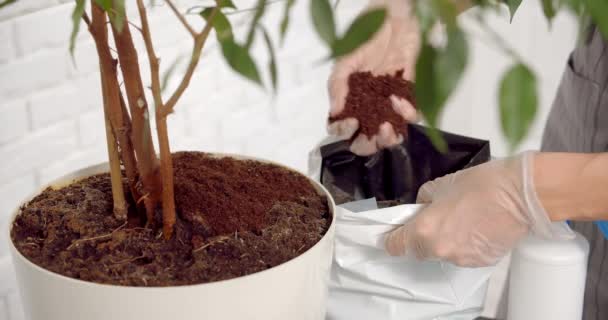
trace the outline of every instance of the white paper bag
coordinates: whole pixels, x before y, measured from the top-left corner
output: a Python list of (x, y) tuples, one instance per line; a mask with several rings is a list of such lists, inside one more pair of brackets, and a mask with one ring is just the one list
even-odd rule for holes
[(334, 320), (393, 319), (405, 320), (422, 319), (473, 319), (481, 313), (483, 306), (487, 284), (493, 268), (460, 268), (448, 263), (436, 261), (419, 261), (412, 256), (398, 257), (391, 257), (384, 250), (384, 238), (386, 233), (401, 225), (416, 214), (421, 205), (404, 205), (378, 210), (374, 199), (345, 204), (337, 208), (336, 243), (330, 283), (330, 294), (328, 310), (328, 319)]

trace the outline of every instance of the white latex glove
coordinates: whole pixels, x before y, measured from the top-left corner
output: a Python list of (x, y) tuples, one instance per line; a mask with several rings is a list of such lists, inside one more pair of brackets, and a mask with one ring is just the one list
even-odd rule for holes
[[(413, 82), (417, 54), (419, 50), (420, 42), (417, 22), (411, 9), (410, 0), (371, 0), (368, 9), (379, 7), (386, 7), (388, 14), (384, 25), (371, 40), (352, 53), (338, 60), (334, 67), (328, 83), (330, 102), (330, 117), (336, 116), (343, 111), (346, 97), (348, 93), (348, 79), (351, 73), (369, 71), (376, 75), (395, 74), (396, 70), (404, 69), (403, 78)], [(363, 155), (370, 155), (382, 148), (398, 144), (403, 141), (403, 136), (396, 134), (390, 123), (386, 122), (381, 125), (378, 135), (369, 139), (364, 135), (356, 136), (351, 146), (351, 151), (356, 154)], [(350, 139), (358, 129), (358, 121), (353, 117), (331, 123), (328, 127), (329, 133), (344, 139)], [(392, 96), (394, 110), (409, 122), (416, 122), (418, 117), (415, 108), (407, 100)]]
[(435, 259), (446, 260), (460, 266), (471, 267), (478, 267), (494, 265), (515, 246), (518, 241), (530, 231), (545, 238), (570, 238), (575, 235), (568, 229), (552, 224), (536, 194), (533, 179), (533, 153), (527, 152), (514, 157), (490, 162), (446, 176), (424, 184), (419, 191), (417, 203), (430, 203), (408, 223), (392, 232), (386, 237), (386, 250), (392, 255), (403, 255), (410, 252), (420, 259)]

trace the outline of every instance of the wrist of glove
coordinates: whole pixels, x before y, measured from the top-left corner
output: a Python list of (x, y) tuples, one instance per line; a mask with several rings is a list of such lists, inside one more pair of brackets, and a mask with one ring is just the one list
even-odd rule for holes
[(534, 153), (526, 152), (516, 156), (491, 162), (446, 176), (427, 183), (420, 188), (417, 201), (429, 204), (403, 226), (390, 233), (386, 239), (386, 250), (393, 255), (413, 254), (421, 259), (436, 259), (447, 260), (461, 266), (474, 267), (494, 265), (516, 245), (519, 240), (531, 232), (544, 238), (570, 238), (575, 235), (567, 228), (552, 224), (535, 191), (533, 178), (534, 160)]

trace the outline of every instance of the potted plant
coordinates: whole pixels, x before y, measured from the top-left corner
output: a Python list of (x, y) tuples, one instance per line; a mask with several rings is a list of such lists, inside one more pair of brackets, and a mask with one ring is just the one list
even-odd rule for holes
[[(199, 319), (203, 317), (214, 319), (323, 319), (325, 307), (326, 284), (332, 252), (333, 200), (320, 184), (279, 165), (246, 157), (185, 152), (171, 153), (168, 134), (167, 118), (176, 107), (201, 59), (201, 53), (210, 35), (214, 32), (223, 55), (231, 68), (251, 81), (261, 83), (260, 73), (249, 50), (253, 42), (260, 39), (268, 46), (270, 59), (268, 66), (271, 82), (276, 89), (276, 65), (272, 40), (260, 22), (268, 1), (258, 0), (245, 42), (237, 42), (225, 12), (236, 8), (231, 0), (215, 0), (215, 6), (191, 8), (206, 21), (202, 30), (194, 30), (171, 0), (163, 0), (192, 37), (193, 47), (187, 69), (177, 88), (169, 95), (163, 95), (159, 69), (160, 61), (154, 50), (153, 35), (143, 0), (75, 0), (70, 48), (74, 50), (74, 41), (82, 22), (94, 39), (99, 59), (108, 154), (108, 163), (72, 173), (43, 190), (15, 212), (10, 228), (11, 248), (27, 318), (36, 319)], [(415, 1), (422, 39), (421, 53), (417, 63), (415, 92), (421, 111), (431, 128), (435, 126), (443, 104), (458, 82), (467, 61), (466, 37), (456, 22), (457, 8), (449, 0)], [(506, 75), (501, 86), (502, 128), (514, 147), (523, 138), (535, 114), (536, 102), (534, 74), (522, 63), (518, 63)], [(382, 8), (371, 10), (356, 19), (341, 37), (337, 35), (332, 8), (328, 0), (310, 0), (310, 7), (315, 29), (330, 50), (332, 60), (349, 53), (371, 38), (382, 25), (386, 13)], [(133, 39), (134, 29), (143, 36), (151, 77), (150, 81), (154, 110), (150, 109)], [(438, 20), (446, 25), (447, 41), (441, 45), (431, 41), (431, 28)], [(599, 2), (570, 0), (565, 5), (574, 10), (600, 8)], [(285, 0), (285, 18), (279, 27), (283, 36), (288, 25), (289, 12), (295, 0)], [(127, 17), (125, 5), (137, 4), (139, 19), (131, 20)], [(160, 153), (154, 147), (150, 122), (155, 117)], [(555, 14), (554, 1), (543, 1), (548, 18)], [(445, 146), (435, 131), (428, 132), (439, 149)], [(508, 3), (513, 13), (521, 1), (500, 1)], [(498, 5), (490, 1), (477, 1), (489, 9)], [(0, 8), (16, 1), (4, 0)], [(602, 10), (589, 10), (593, 16)]]
[[(206, 22), (201, 30), (195, 30), (172, 0), (164, 0), (166, 10), (170, 10), (192, 37), (193, 45), (188, 66), (176, 89), (168, 95), (163, 95), (159, 59), (153, 45), (153, 34), (144, 0), (75, 0), (70, 51), (82, 24), (94, 40), (98, 55), (108, 155), (108, 162), (71, 173), (56, 181), (27, 201), (14, 213), (10, 229), (11, 249), (26, 317), (30, 319), (231, 319), (244, 318), (267, 319), (321, 319), (324, 315), (328, 276), (333, 246), (333, 199), (320, 184), (288, 168), (268, 161), (240, 156), (194, 152), (171, 152), (168, 136), (167, 118), (175, 109), (201, 59), (201, 52), (213, 32), (224, 57), (232, 69), (252, 81), (262, 84), (260, 73), (249, 51), (254, 41), (261, 40), (267, 45), (270, 59), (268, 67), (272, 85), (276, 88), (277, 72), (273, 41), (260, 21), (266, 10), (266, 0), (258, 0), (244, 43), (237, 42), (225, 12), (237, 9), (231, 0), (215, 0), (214, 6), (189, 8), (188, 12), (198, 14)], [(382, 26), (385, 12), (381, 7), (358, 17), (342, 37), (336, 36), (332, 8), (328, 1), (313, 0), (310, 5), (317, 30), (333, 52), (332, 58), (349, 53), (370, 38)], [(152, 104), (146, 98), (146, 88), (133, 38), (143, 36), (151, 78)], [(285, 12), (279, 34), (285, 34), (294, 0), (285, 1)], [(156, 121), (159, 152), (154, 147), (150, 120)], [(125, 5), (137, 5), (138, 19), (129, 19)], [(330, 30), (325, 23), (328, 15), (332, 17)], [(0, 7), (15, 1), (0, 2)]]

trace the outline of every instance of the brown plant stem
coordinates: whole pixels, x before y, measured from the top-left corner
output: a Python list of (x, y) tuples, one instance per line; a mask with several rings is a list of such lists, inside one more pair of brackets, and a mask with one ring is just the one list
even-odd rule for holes
[(159, 174), (159, 162), (155, 152), (151, 135), (148, 106), (146, 100), (139, 65), (137, 54), (130, 31), (129, 24), (125, 24), (123, 30), (119, 31), (113, 25), (112, 29), (125, 86), (128, 104), (132, 119), (132, 133), (131, 137), (137, 160), (138, 169), (143, 186), (144, 202), (146, 209), (147, 221), (148, 225), (154, 225), (154, 212), (160, 199), (162, 188), (161, 178)]
[(110, 170), (113, 200), (113, 211), (117, 219), (122, 220), (126, 220), (128, 211), (123, 188), (121, 168), (117, 142), (116, 138), (113, 132), (109, 114), (111, 113), (110, 107), (111, 101), (111, 95), (109, 91), (107, 78), (109, 76), (107, 72), (108, 67), (108, 63), (107, 59), (102, 59), (103, 54), (104, 38), (107, 49), (107, 30), (105, 27), (106, 14), (95, 5), (93, 5), (93, 19), (90, 25), (90, 29), (98, 45), (98, 53), (100, 57), (100, 73), (102, 88), (103, 104), (107, 146)]
[[(137, 164), (131, 139), (132, 130), (130, 116), (127, 110), (126, 104), (118, 84), (117, 80), (113, 82), (113, 89), (119, 94), (120, 112), (117, 109), (115, 115), (117, 123), (114, 129), (119, 140), (120, 152), (121, 157), (125, 170), (133, 200), (136, 201), (142, 196), (137, 188), (139, 177), (137, 170)], [(113, 79), (117, 79), (116, 68), (116, 64), (114, 64), (114, 75)]]
[(111, 127), (110, 121), (106, 112), (104, 112), (106, 135), (106, 139), (108, 152), (113, 200), (113, 212), (116, 218), (121, 221), (126, 221), (128, 210), (123, 187), (120, 157), (115, 137)]
[(196, 33), (194, 30), (186, 20), (184, 16), (179, 12), (174, 4), (169, 0), (164, 0), (178, 18), (182, 24), (188, 31), (191, 35), (192, 37), (196, 37)]
[(151, 75), (151, 80), (153, 96), (156, 107), (155, 112), (160, 153), (160, 168), (162, 183), (163, 234), (166, 240), (172, 237), (176, 216), (174, 194), (173, 166), (168, 135), (168, 131), (166, 115), (163, 114), (163, 103), (162, 99), (159, 69), (159, 60), (155, 52), (152, 41), (146, 10), (142, 0), (137, 0), (137, 3), (140, 16), (143, 36), (150, 65)]
[(187, 70), (178, 87), (167, 102), (164, 107), (163, 113), (165, 116), (173, 112), (175, 106), (185, 90), (189, 85), (191, 79), (200, 59), (201, 54), (205, 44), (213, 27), (213, 23), (212, 22), (220, 9), (219, 5), (213, 8), (213, 10), (203, 30), (194, 36), (194, 44), (190, 61)]
[(136, 200), (141, 196), (137, 189), (138, 178), (137, 169), (137, 164), (130, 136), (131, 130), (131, 124), (130, 117), (125, 108), (118, 81), (117, 66), (117, 62), (111, 55), (108, 38), (107, 21), (106, 13), (98, 6), (94, 4), (92, 10), (96, 23), (94, 27), (89, 21), (89, 30), (95, 41), (100, 63), (100, 72), (102, 76), (102, 85), (104, 90), (104, 97), (107, 101), (107, 109), (106, 114), (109, 118), (114, 135), (119, 147), (118, 150), (124, 166), (132, 197)]

